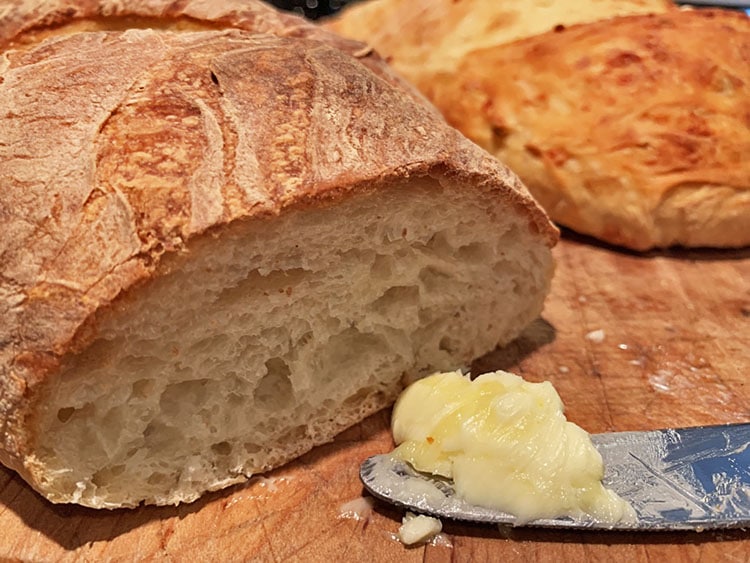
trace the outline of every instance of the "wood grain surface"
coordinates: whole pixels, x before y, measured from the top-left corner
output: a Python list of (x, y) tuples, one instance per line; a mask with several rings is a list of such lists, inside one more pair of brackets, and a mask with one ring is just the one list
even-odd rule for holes
[[(335, 441), (274, 472), (184, 506), (107, 511), (48, 504), (11, 471), (0, 468), (0, 557), (28, 561), (114, 560), (337, 561), (750, 561), (750, 531), (640, 534), (509, 529), (444, 522), (444, 532), (436, 544), (407, 549), (394, 539), (402, 513), (376, 501), (369, 517), (357, 519), (341, 513), (343, 504), (364, 495), (357, 476), (359, 462), (369, 455), (390, 450), (389, 411), (381, 412), (340, 435)], [(545, 313), (515, 343), (476, 362), (474, 372), (503, 368), (519, 373), (530, 380), (551, 380), (565, 401), (568, 417), (591, 432), (750, 421), (750, 251), (674, 251), (644, 255), (629, 254), (567, 235), (555, 250), (558, 268)]]

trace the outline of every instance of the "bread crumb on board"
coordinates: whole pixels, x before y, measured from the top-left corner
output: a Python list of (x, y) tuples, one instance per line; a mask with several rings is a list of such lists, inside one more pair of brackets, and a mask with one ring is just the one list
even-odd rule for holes
[(350, 519), (361, 521), (368, 521), (372, 515), (373, 507), (373, 501), (372, 497), (357, 497), (343, 504), (339, 508), (339, 518)]
[(599, 329), (590, 332), (585, 335), (586, 339), (592, 342), (596, 343), (600, 343), (604, 341), (606, 335), (604, 329)]
[(442, 524), (440, 520), (436, 518), (424, 515), (417, 515), (411, 512), (407, 512), (404, 516), (398, 533), (400, 541), (406, 546), (425, 543), (437, 536), (442, 530)]

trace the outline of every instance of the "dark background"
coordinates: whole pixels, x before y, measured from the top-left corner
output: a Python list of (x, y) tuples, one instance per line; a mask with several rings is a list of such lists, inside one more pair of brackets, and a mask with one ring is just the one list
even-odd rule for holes
[[(266, 0), (270, 3), (281, 9), (296, 12), (311, 19), (315, 19), (332, 14), (348, 3), (352, 3), (357, 0)], [(701, 5), (712, 4), (726, 4), (726, 6), (741, 9), (750, 5), (750, 0), (731, 0), (723, 2), (720, 0), (686, 0), (682, 1), (678, 0), (678, 3)]]
[(270, 0), (270, 3), (279, 8), (290, 11), (294, 11), (311, 19), (315, 19), (332, 14), (348, 3), (352, 3), (352, 0)]

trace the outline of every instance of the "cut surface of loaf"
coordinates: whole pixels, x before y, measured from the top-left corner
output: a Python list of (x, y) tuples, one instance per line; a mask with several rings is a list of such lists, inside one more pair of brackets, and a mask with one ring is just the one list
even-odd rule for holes
[(66, 357), (58, 377), (41, 393), (35, 414), (38, 439), (32, 462), (45, 468), (41, 485), (52, 500), (77, 502), (90, 506), (116, 507), (144, 500), (158, 504), (192, 501), (203, 491), (221, 488), (278, 465), (329, 439), (345, 428), (392, 402), (409, 378), (464, 364), (508, 339), (539, 314), (547, 283), (548, 259), (543, 247), (534, 248), (526, 225), (500, 208), (486, 209), (476, 193), (462, 194), (457, 186), (426, 178), (360, 195), (334, 206), (291, 211), (280, 218), (243, 225), (196, 244), (172, 271), (125, 299), (99, 321), (96, 339), (81, 353)]
[(466, 55), (459, 73), (437, 75), (421, 86), (452, 124), (512, 168), (556, 221), (579, 232), (637, 250), (676, 245), (691, 246), (740, 247), (750, 244), (750, 129), (750, 18), (741, 13), (716, 10), (690, 10), (654, 15), (625, 17), (568, 28)]
[(510, 42), (549, 31), (558, 26), (565, 26), (623, 15), (664, 12), (676, 8), (670, 0), (578, 0), (571, 2), (544, 0), (408, 0), (371, 0), (353, 4), (325, 23), (326, 27), (344, 36), (365, 42), (376, 48), (400, 74), (417, 84), (439, 72), (454, 72), (459, 70), (461, 58), (472, 51)]
[(317, 39), (282, 37), (239, 30), (184, 32), (138, 29), (65, 34), (6, 51), (0, 64), (0, 97), (6, 105), (0, 119), (0, 214), (5, 219), (0, 225), (0, 415), (3, 441), (0, 458), (49, 499), (100, 508), (185, 502), (288, 461), (391, 402), (407, 380), (437, 370), (454, 369), (514, 337), (540, 313), (552, 273), (551, 251), (558, 233), (514, 175), (443, 122), (435, 112), (350, 55)]

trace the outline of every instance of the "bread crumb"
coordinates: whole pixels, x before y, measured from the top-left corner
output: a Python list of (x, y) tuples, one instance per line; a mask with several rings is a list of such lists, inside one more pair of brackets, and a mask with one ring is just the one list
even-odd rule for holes
[(339, 508), (339, 518), (368, 521), (371, 516), (373, 508), (373, 499), (370, 497), (357, 497), (343, 504)]
[(408, 511), (403, 518), (398, 534), (401, 542), (405, 545), (414, 545), (428, 542), (436, 536), (442, 531), (442, 524), (440, 520), (426, 515), (416, 515)]
[(595, 343), (600, 343), (604, 341), (605, 337), (605, 333), (603, 329), (598, 329), (587, 333), (585, 337), (589, 340)]

